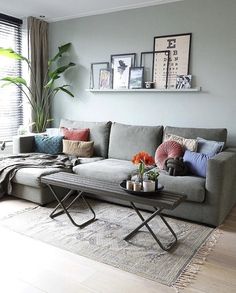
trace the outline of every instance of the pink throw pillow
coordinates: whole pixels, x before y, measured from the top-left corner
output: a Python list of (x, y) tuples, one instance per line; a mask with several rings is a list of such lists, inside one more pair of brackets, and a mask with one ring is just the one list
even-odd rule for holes
[(89, 140), (89, 136), (90, 132), (89, 128), (83, 129), (70, 129), (62, 127), (61, 126), (61, 131), (64, 137), (64, 139), (78, 141), (87, 141)]
[(182, 157), (184, 152), (183, 147), (178, 142), (169, 140), (162, 143), (157, 149), (155, 155), (155, 162), (158, 168), (163, 169), (164, 169), (165, 163), (165, 161), (169, 158), (173, 158)]

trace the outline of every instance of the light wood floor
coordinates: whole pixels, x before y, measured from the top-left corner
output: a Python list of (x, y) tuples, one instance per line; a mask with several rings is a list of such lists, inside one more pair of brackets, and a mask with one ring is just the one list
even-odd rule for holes
[[(44, 292), (53, 293), (137, 293), (175, 293), (174, 289), (160, 284), (117, 269), (68, 252), (24, 236), (8, 230), (4, 228), (0, 228), (0, 293), (40, 293)], [(221, 228), (222, 234), (215, 248), (208, 257), (206, 262), (202, 267), (195, 281), (182, 292), (186, 293), (236, 293), (236, 207), (235, 207)], [(27, 202), (16, 200), (8, 199), (0, 202), (0, 218), (4, 215), (31, 205)]]

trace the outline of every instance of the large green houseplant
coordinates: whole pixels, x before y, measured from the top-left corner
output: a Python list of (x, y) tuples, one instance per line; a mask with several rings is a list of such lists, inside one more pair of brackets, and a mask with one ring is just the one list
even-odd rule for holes
[[(17, 86), (23, 93), (26, 97), (31, 106), (32, 110), (32, 115), (34, 120), (32, 124), (34, 125), (33, 128), (35, 132), (44, 132), (50, 119), (50, 108), (53, 97), (60, 91), (64, 92), (72, 97), (75, 97), (68, 89), (69, 85), (65, 84), (59, 86), (55, 86), (55, 81), (59, 79), (64, 72), (71, 67), (75, 65), (74, 63), (70, 62), (63, 66), (57, 66), (57, 63), (61, 58), (69, 49), (72, 43), (68, 43), (59, 47), (58, 48), (58, 52), (53, 58), (49, 60), (48, 65), (47, 71), (45, 75), (43, 85), (37, 84), (36, 77), (32, 69), (31, 63), (29, 59), (19, 54), (13, 50), (0, 47), (0, 56), (2, 56), (24, 62), (26, 62), (30, 72), (31, 76), (31, 83), (35, 88), (34, 92), (31, 87), (24, 78), (17, 76), (8, 76), (1, 79), (1, 80), (6, 82), (2, 86), (13, 84)], [(38, 87), (42, 87), (40, 91)]]

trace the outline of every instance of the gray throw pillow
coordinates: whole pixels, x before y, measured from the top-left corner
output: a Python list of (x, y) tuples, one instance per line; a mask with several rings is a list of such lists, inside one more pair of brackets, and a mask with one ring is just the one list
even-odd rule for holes
[(224, 142), (221, 142), (209, 140), (202, 139), (204, 138), (197, 137), (198, 146), (197, 148), (197, 152), (209, 155), (215, 155), (223, 150), (224, 144)]

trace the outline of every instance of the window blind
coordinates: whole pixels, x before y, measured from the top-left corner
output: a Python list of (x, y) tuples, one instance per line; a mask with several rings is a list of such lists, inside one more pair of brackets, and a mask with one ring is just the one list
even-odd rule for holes
[[(12, 141), (12, 136), (17, 134), (17, 130), (19, 125), (23, 124), (23, 115), (22, 98), (22, 94), (20, 90), (16, 85), (10, 85), (3, 88), (0, 87), (0, 141), (4, 140), (8, 141)], [(21, 53), (22, 41), (22, 21), (16, 18), (11, 17), (0, 13), (0, 47), (7, 48), (11, 48), (17, 52), (17, 53)], [(8, 76), (21, 76), (21, 62), (16, 60), (7, 58), (0, 56), (0, 78)]]

